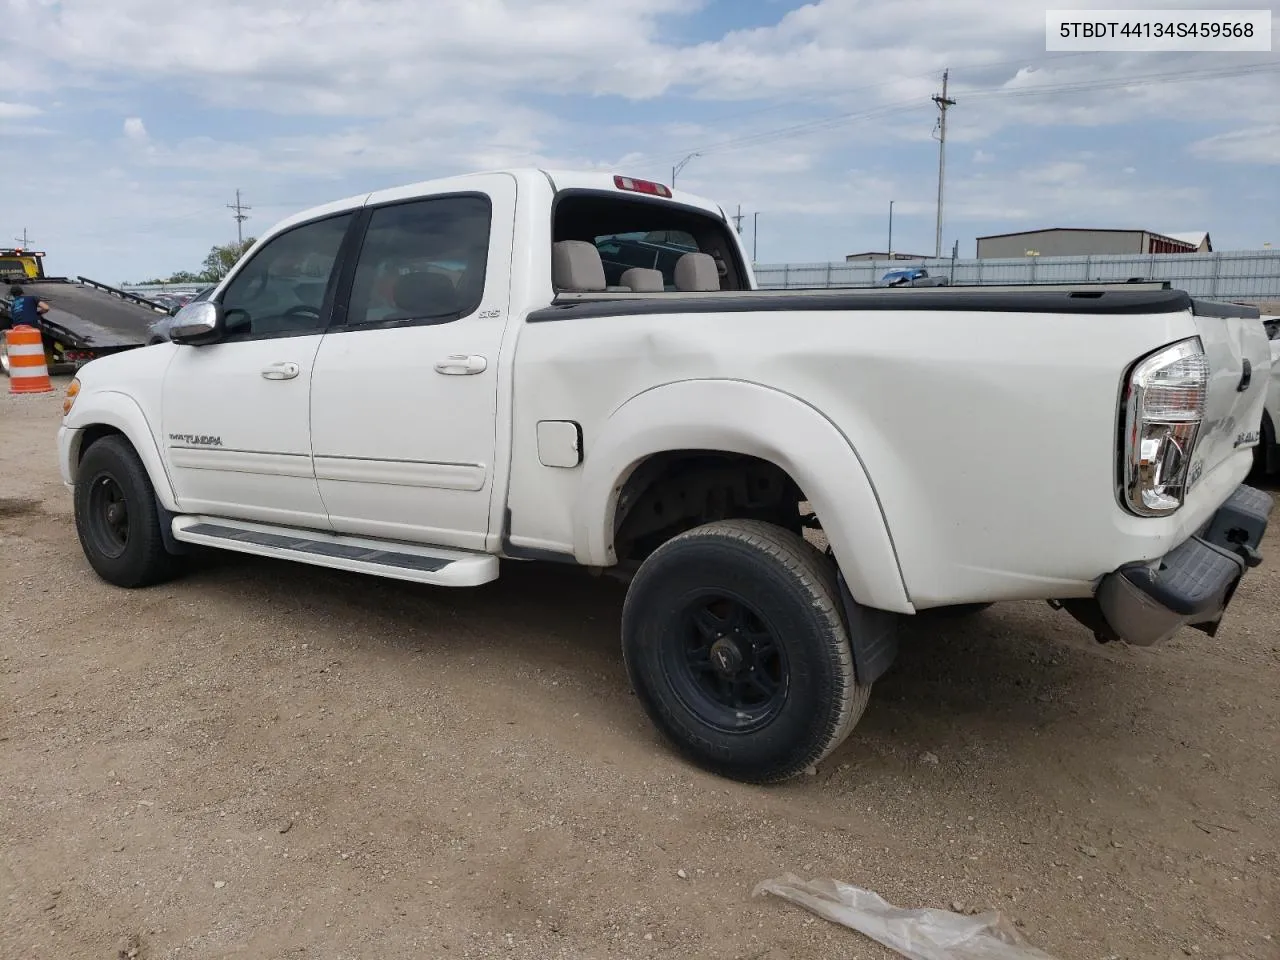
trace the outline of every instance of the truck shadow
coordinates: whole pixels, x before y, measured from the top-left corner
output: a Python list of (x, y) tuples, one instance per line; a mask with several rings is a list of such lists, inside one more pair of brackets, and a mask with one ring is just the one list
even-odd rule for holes
[[(209, 554), (199, 558), (191, 580), (239, 594), (268, 608), (294, 604), (317, 631), (336, 625), (348, 645), (402, 650), (407, 663), (424, 648), (435, 658), (483, 657), (487, 669), (510, 675), (512, 683), (530, 675), (559, 676), (563, 692), (574, 691), (574, 708), (607, 724), (618, 722), (620, 709), (632, 713), (642, 729), (647, 728), (630, 690), (621, 659), (619, 626), (625, 587), (609, 579), (593, 577), (577, 568), (511, 563), (497, 582), (469, 590), (444, 590), (289, 563), (227, 554)], [(851, 739), (827, 762), (894, 767), (898, 756), (915, 756), (947, 740), (999, 741), (1004, 751), (1025, 740), (1024, 749), (1047, 727), (1070, 724), (1083, 736), (1083, 728), (1121, 722), (1112, 690), (1123, 678), (1125, 653), (1097, 645), (1081, 626), (1044, 604), (1014, 603), (958, 620), (903, 620), (899, 661), (875, 686), (869, 708)], [(662, 744), (655, 731), (649, 731), (653, 744)]]

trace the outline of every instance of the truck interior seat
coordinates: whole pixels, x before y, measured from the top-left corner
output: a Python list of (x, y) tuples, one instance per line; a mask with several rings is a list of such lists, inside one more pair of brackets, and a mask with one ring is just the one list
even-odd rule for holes
[(622, 274), (620, 280), (622, 286), (633, 292), (661, 292), (665, 290), (664, 278), (661, 270), (641, 268), (629, 268)]
[(554, 243), (552, 249), (552, 281), (556, 292), (604, 292), (607, 288), (604, 266), (598, 249), (589, 241), (567, 240)]
[(458, 296), (452, 282), (444, 275), (426, 271), (415, 271), (397, 278), (393, 291), (393, 302), (406, 318), (434, 316), (455, 313), (458, 308)]
[(708, 254), (699, 252), (691, 252), (680, 257), (675, 266), (674, 281), (678, 291), (717, 291), (721, 288), (719, 276), (714, 258)]

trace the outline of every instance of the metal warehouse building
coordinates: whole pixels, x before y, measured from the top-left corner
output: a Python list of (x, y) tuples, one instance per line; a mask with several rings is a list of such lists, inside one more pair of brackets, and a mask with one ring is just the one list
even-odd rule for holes
[(1206, 232), (1164, 234), (1146, 230), (1067, 228), (1050, 228), (1040, 230), (985, 236), (977, 238), (977, 255), (978, 259), (1109, 255), (1186, 254), (1213, 252), (1209, 236)]

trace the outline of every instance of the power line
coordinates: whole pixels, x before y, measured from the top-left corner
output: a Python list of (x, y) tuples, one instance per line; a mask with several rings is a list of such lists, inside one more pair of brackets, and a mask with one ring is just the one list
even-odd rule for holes
[[(721, 115), (711, 118), (708, 122), (714, 123), (767, 113), (781, 109), (794, 109), (798, 104), (818, 99), (831, 98), (831, 90), (825, 90), (789, 97), (782, 102)], [(1099, 56), (1098, 51), (1074, 51), (1058, 53), (1035, 60), (1029, 60), (1025, 57), (995, 61), (975, 61), (960, 64), (958, 68), (969, 70), (985, 70), (1014, 65), (1033, 66), (1050, 61), (1083, 56)], [(917, 74), (908, 75), (874, 83), (840, 89), (841, 96), (871, 91), (885, 87), (899, 85), (905, 80), (920, 80), (936, 78), (938, 72), (934, 69)]]
[(237, 236), (239, 245), (243, 247), (243, 235), (242, 226), (244, 221), (248, 219), (248, 215), (244, 212), (253, 208), (241, 203), (241, 191), (236, 189), (236, 203), (226, 205), (229, 209), (233, 209), (235, 213), (233, 217), (237, 223)]
[[(1170, 84), (1270, 73), (1280, 69), (1280, 63), (1265, 63), (1193, 72), (1187, 71), (1112, 78), (1102, 80), (1065, 82), (1017, 89), (1003, 87), (981, 88), (965, 91), (965, 96), (984, 100), (999, 100), (1152, 85), (1157, 83)], [(799, 123), (782, 126), (706, 144), (696, 149), (702, 154), (743, 146), (751, 146), (847, 123), (868, 120), (924, 107), (928, 102), (914, 98), (889, 103), (867, 111), (854, 111), (827, 115)], [(643, 155), (629, 159), (634, 163), (654, 162), (682, 157), (686, 152)]]

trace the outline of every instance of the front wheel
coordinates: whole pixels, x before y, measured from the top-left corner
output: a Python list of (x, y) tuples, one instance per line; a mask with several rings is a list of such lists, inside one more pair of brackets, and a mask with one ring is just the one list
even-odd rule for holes
[(109, 583), (128, 588), (148, 586), (169, 578), (177, 571), (179, 560), (165, 550), (154, 490), (142, 462), (128, 441), (119, 436), (109, 436), (95, 442), (85, 451), (77, 470), (74, 492), (74, 509), (77, 532), (86, 558), (97, 574)]
[(856, 683), (850, 640), (841, 616), (835, 564), (794, 533), (761, 521), (733, 520), (707, 524), (673, 538), (647, 558), (631, 583), (623, 609), (623, 652), (630, 680), (645, 711), (668, 739), (690, 759), (713, 772), (744, 782), (769, 783), (791, 778), (830, 754), (849, 734), (867, 706), (871, 686)]

